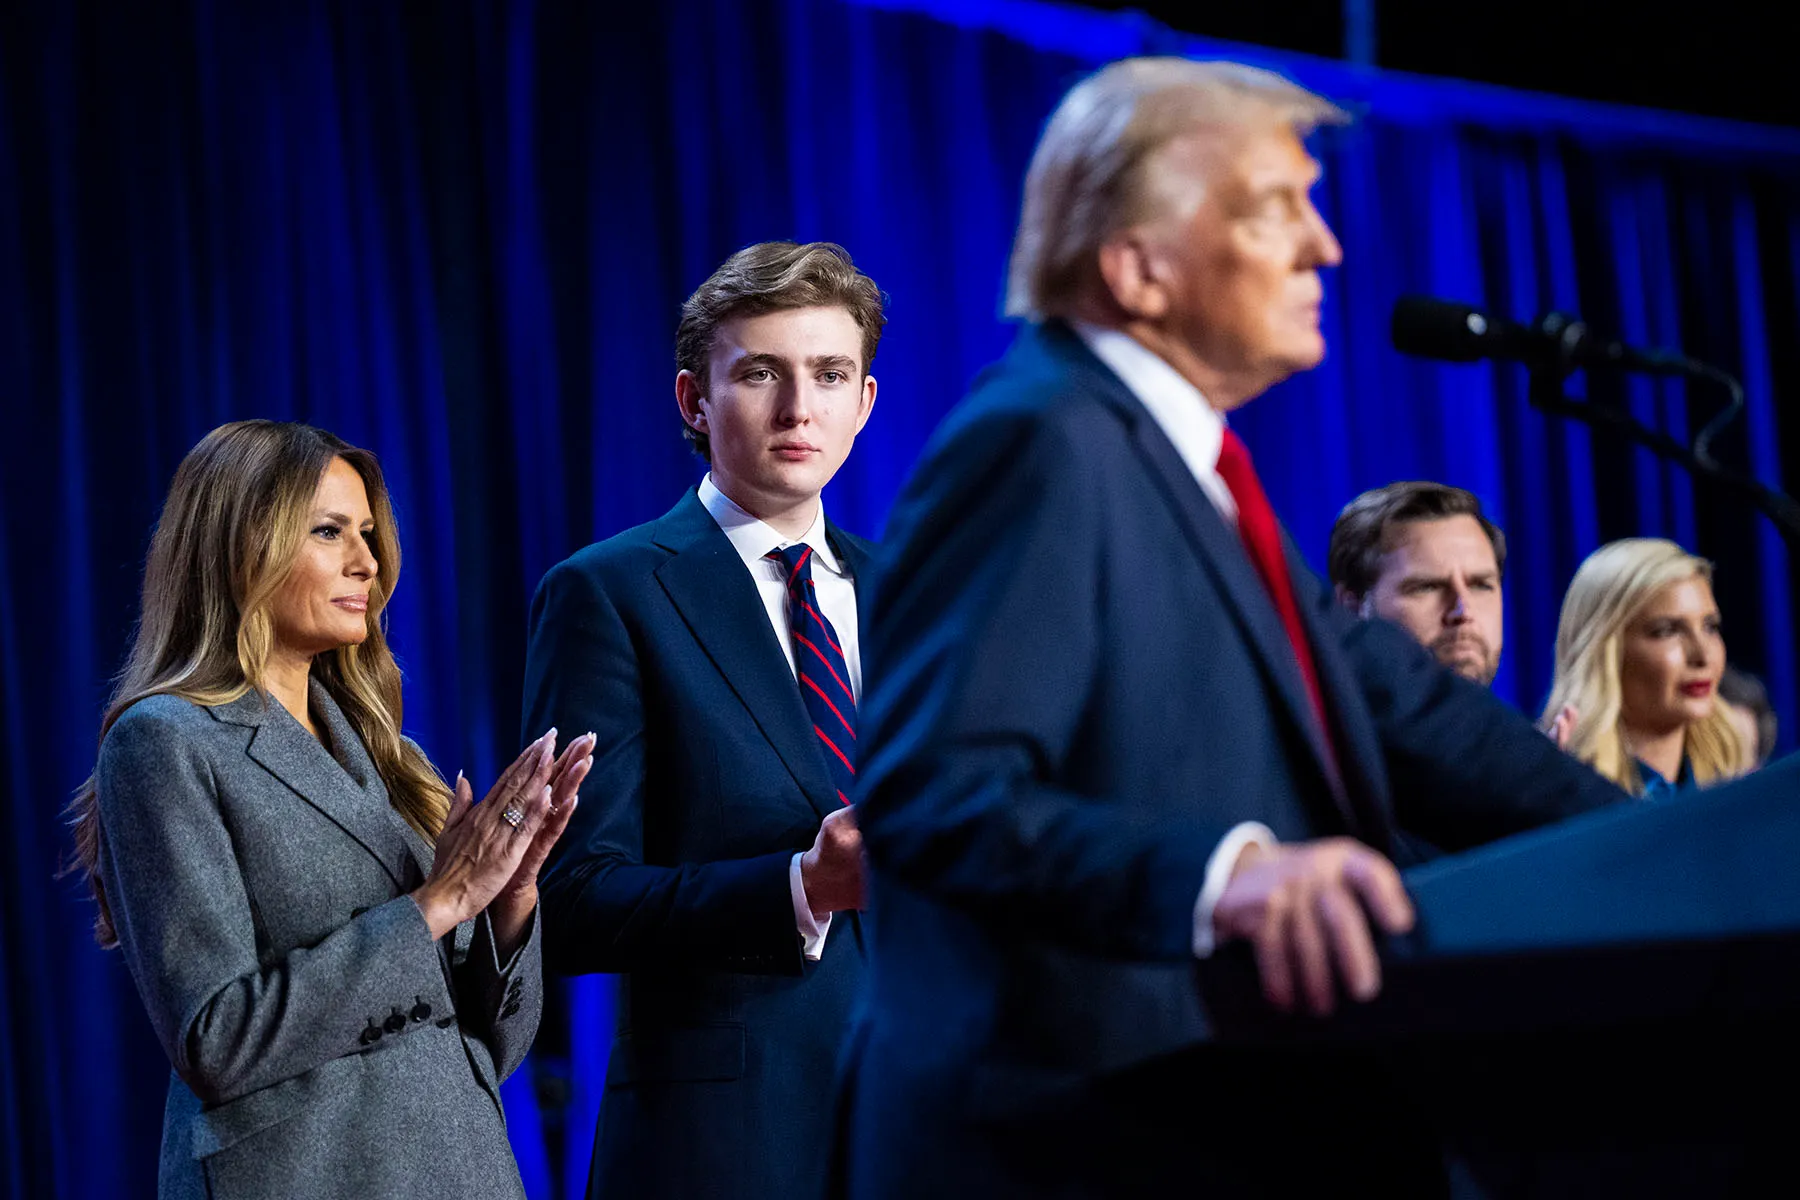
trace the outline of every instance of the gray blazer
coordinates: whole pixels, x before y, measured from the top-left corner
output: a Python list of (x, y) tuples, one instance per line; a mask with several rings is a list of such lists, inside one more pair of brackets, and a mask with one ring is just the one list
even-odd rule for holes
[(291, 1196), (439, 1200), (525, 1195), (504, 1128), (498, 1083), (519, 1064), (535, 1036), (541, 1005), (540, 935), (535, 918), (526, 942), (507, 964), (499, 963), (485, 915), (435, 943), (409, 893), (428, 871), (433, 850), (395, 811), (364, 747), (322, 686), (312, 684), (312, 707), (330, 738), (329, 750), (279, 705), (255, 693), (211, 709), (166, 695), (145, 699), (123, 713), (101, 745), (97, 772), (102, 877), (125, 959), (173, 1069), (164, 1120), (158, 1195), (169, 1200)]

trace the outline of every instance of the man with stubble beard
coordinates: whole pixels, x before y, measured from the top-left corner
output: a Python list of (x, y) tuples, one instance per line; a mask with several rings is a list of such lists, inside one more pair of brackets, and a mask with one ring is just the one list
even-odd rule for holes
[(1339, 601), (1361, 617), (1382, 617), (1402, 627), (1445, 666), (1476, 683), (1491, 685), (1497, 672), (1503, 641), (1502, 577), (1506, 555), (1505, 536), (1482, 511), (1479, 499), (1466, 490), (1433, 482), (1402, 481), (1363, 493), (1344, 507), (1333, 528), (1328, 555), (1329, 574)]

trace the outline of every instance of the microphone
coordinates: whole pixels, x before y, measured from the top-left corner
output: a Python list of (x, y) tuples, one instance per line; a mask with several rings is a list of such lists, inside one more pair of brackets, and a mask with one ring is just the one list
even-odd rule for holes
[(1431, 297), (1407, 296), (1395, 302), (1390, 330), (1395, 348), (1406, 355), (1450, 362), (1473, 362), (1485, 359), (1515, 360), (1537, 367), (1610, 369), (1665, 374), (1699, 374), (1700, 365), (1672, 351), (1638, 349), (1593, 335), (1583, 322), (1560, 313), (1549, 313), (1534, 324), (1526, 325), (1494, 317), (1466, 304)]

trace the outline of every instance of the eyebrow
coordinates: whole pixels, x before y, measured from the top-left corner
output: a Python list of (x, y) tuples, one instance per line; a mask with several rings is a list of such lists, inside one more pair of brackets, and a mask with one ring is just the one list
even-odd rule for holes
[[(347, 515), (333, 511), (323, 511), (315, 514), (315, 519), (331, 520), (346, 526), (355, 526), (359, 524)], [(361, 527), (371, 527), (375, 524), (374, 519), (371, 517), (360, 523)]]
[[(1451, 576), (1446, 573), (1413, 573), (1402, 576), (1400, 583), (1404, 586), (1414, 584), (1448, 585), (1451, 581)], [(1484, 571), (1468, 572), (1466, 578), (1472, 583), (1497, 580), (1499, 577), (1498, 572)]]
[(1303, 180), (1287, 179), (1273, 179), (1250, 188), (1249, 193), (1253, 201), (1284, 194), (1304, 195), (1310, 193), (1323, 179), (1324, 172), (1321, 165), (1315, 162), (1312, 170)]
[[(732, 364), (733, 371), (741, 371), (758, 367), (787, 368), (791, 361), (780, 355), (767, 352), (747, 353)], [(839, 369), (854, 373), (858, 370), (857, 360), (851, 356), (839, 354), (814, 355), (805, 360), (805, 365), (815, 370), (830, 368)]]

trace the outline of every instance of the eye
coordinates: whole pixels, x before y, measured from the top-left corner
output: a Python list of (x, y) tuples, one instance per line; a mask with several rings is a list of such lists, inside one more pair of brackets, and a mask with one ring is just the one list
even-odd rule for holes
[(337, 540), (343, 532), (342, 527), (334, 523), (325, 523), (316, 527), (311, 531), (313, 535), (321, 537), (327, 540)]
[(767, 382), (774, 379), (774, 374), (772, 370), (766, 367), (756, 367), (745, 373), (743, 379), (747, 382)]
[(847, 377), (845, 372), (837, 370), (828, 370), (821, 373), (820, 378), (822, 382), (833, 384), (844, 382)]

